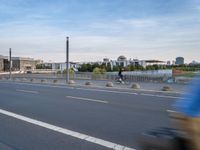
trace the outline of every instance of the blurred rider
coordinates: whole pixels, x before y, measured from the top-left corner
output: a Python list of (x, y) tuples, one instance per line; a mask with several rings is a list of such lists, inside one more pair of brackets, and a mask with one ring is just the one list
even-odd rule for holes
[(121, 67), (119, 70), (119, 71), (118, 75), (121, 80), (123, 81), (123, 76), (122, 71), (123, 71)]
[(188, 137), (193, 148), (190, 150), (200, 150), (200, 76), (195, 79), (194, 80), (191, 87), (188, 92), (188, 94), (183, 97), (178, 101), (177, 101), (175, 105), (177, 110), (178, 111), (183, 114), (183, 115), (185, 118), (185, 122), (183, 123), (184, 129), (188, 135)]

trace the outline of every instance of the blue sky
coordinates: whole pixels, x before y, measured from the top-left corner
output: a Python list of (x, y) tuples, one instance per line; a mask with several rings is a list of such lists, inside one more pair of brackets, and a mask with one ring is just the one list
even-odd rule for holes
[(176, 56), (184, 56), (187, 62), (194, 60), (200, 61), (200, 0), (55, 0), (0, 0), (0, 54), (7, 55), (9, 47), (12, 47), (14, 56), (21, 56), (39, 58), (48, 61), (65, 61), (65, 37), (70, 35), (70, 61), (88, 61), (101, 60), (105, 57), (115, 59), (120, 55), (124, 55), (128, 58), (149, 59), (174, 60)]

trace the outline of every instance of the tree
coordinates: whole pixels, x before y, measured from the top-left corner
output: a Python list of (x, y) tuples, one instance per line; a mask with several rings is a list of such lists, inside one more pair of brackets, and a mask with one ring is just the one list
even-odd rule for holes
[(93, 69), (93, 74), (97, 75), (99, 74), (103, 74), (107, 71), (103, 68), (102, 69), (97, 67)]

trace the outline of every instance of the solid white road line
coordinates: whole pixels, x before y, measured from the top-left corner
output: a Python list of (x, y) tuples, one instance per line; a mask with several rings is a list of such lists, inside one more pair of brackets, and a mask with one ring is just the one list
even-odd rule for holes
[(105, 140), (94, 137), (84, 134), (67, 129), (50, 124), (40, 121), (30, 118), (20, 115), (1, 109), (0, 108), (0, 113), (7, 116), (12, 117), (16, 119), (24, 121), (41, 127), (54, 131), (70, 136), (83, 140), (93, 143), (109, 148), (116, 150), (135, 150), (135, 149), (123, 146), (109, 141), (105, 141)]
[(180, 99), (180, 97), (168, 96), (163, 95), (159, 95), (149, 94), (142, 93), (139, 95), (145, 96), (158, 97), (163, 98), (167, 98), (176, 99)]
[(61, 86), (57, 85), (44, 84), (36, 83), (26, 83), (14, 82), (10, 83), (12, 82), (3, 82), (6, 83), (12, 84), (25, 85), (31, 86), (44, 87), (58, 88), (65, 89), (74, 89), (74, 87), (65, 86), (59, 85)]
[[(151, 92), (161, 93), (165, 93), (178, 94), (184, 94), (184, 92), (168, 91), (161, 91), (157, 90), (143, 89), (138, 89), (139, 90), (138, 91)], [(137, 90), (137, 89), (133, 89), (133, 90)]]
[(107, 101), (95, 99), (86, 98), (80, 97), (66, 96), (66, 98), (76, 99), (81, 100), (95, 102), (108, 104), (110, 102)]
[(32, 91), (19, 89), (16, 89), (17, 92), (21, 92), (34, 94), (39, 94), (39, 92), (37, 91)]
[(110, 93), (123, 94), (136, 95), (138, 95), (138, 93), (129, 92), (121, 91), (115, 91), (109, 90), (97, 89), (93, 89), (79, 88), (75, 88), (78, 89), (88, 91), (92, 91), (103, 92)]
[(177, 111), (171, 110), (165, 110), (169, 113), (177, 113)]

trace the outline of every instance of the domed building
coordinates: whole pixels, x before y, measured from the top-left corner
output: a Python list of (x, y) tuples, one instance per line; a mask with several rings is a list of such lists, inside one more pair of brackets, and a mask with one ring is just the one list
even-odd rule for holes
[(122, 55), (118, 57), (116, 63), (116, 65), (123, 67), (125, 67), (130, 63), (125, 56)]
[(117, 60), (118, 61), (127, 61), (127, 58), (124, 56), (122, 55), (118, 57)]

